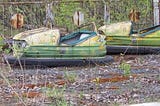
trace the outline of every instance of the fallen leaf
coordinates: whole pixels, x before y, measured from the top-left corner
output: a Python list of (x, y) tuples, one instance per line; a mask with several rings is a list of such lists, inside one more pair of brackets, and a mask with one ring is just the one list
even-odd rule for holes
[(40, 97), (41, 95), (41, 93), (32, 91), (33, 92), (28, 92), (22, 93), (23, 98), (24, 97), (31, 98)]
[(27, 84), (23, 86), (29, 88), (33, 89), (36, 85), (37, 84)]
[(44, 86), (48, 87), (52, 87), (54, 85), (48, 82), (45, 83), (38, 83), (37, 86), (40, 87), (46, 87)]
[(99, 83), (112, 82), (118, 82), (126, 80), (129, 80), (129, 77), (125, 76), (114, 76), (116, 77), (108, 78), (96, 78), (91, 81), (94, 82)]
[(113, 74), (113, 77), (109, 78), (95, 78), (89, 81), (99, 83), (113, 82), (119, 82), (123, 81), (128, 80), (131, 78), (135, 78), (139, 76), (139, 75), (134, 74), (129, 76), (120, 75), (116, 74), (118, 75), (114, 74), (116, 75)]
[(60, 81), (55, 82), (55, 84), (60, 85), (64, 85), (68, 82), (64, 80), (60, 80)]

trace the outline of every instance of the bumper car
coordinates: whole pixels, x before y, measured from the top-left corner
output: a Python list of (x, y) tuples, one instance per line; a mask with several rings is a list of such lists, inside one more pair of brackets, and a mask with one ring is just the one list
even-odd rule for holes
[(64, 35), (66, 36), (61, 36), (59, 30), (57, 29), (51, 29), (43, 27), (44, 28), (40, 28), (23, 32), (18, 34), (13, 37), (12, 44), (12, 51), (13, 51), (12, 55), (4, 55), (4, 60), (13, 65), (20, 65), (18, 64), (27, 65), (32, 65), (53, 66), (79, 66), (91, 64), (105, 64), (114, 60), (111, 56), (106, 56), (106, 47), (105, 43), (104, 36), (98, 35), (96, 31), (85, 30), (83, 29), (79, 29), (71, 33)]
[(110, 54), (121, 54), (119, 53), (126, 54), (159, 54), (160, 52), (160, 25), (155, 26), (147, 28), (134, 31), (132, 27), (132, 22), (121, 22), (117, 23), (114, 23), (109, 25), (105, 25), (101, 27), (98, 29), (99, 33), (106, 36), (105, 41), (106, 39), (106, 45), (107, 53)]

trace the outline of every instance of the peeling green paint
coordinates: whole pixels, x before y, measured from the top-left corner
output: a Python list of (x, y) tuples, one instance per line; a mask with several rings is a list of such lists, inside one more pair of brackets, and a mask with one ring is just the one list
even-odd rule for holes
[[(91, 31), (86, 31), (80, 30), (76, 32), (74, 32), (68, 35), (61, 37), (60, 37), (59, 33), (52, 33), (53, 36), (52, 37), (50, 32), (54, 32), (55, 31), (50, 29), (44, 30), (42, 32), (37, 29), (34, 30), (30, 31), (29, 31), (25, 33), (27, 35), (23, 36), (24, 32), (17, 35), (15, 35), (14, 39), (17, 40), (22, 40), (26, 41), (28, 45), (24, 48), (23, 47), (15, 48), (14, 53), (15, 51), (14, 55), (18, 55), (24, 57), (28, 57), (51, 58), (73, 58), (77, 59), (96, 58), (104, 57), (106, 54), (106, 50), (104, 37), (100, 36), (95, 32)], [(48, 39), (48, 42), (46, 42), (45, 38)], [(34, 33), (33, 32), (34, 32), (35, 31), (39, 33)], [(31, 32), (34, 34), (30, 34), (30, 32)], [(45, 37), (44, 39), (44, 35), (45, 33)], [(41, 40), (41, 42), (39, 41), (37, 40)], [(43, 29), (38, 29), (41, 30)]]

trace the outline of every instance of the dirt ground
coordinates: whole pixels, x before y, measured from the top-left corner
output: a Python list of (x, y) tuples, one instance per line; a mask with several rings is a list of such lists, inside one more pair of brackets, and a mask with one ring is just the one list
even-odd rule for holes
[(0, 65), (1, 70), (0, 79), (0, 106), (107, 106), (111, 106), (128, 105), (128, 104), (160, 101), (160, 55), (127, 55), (123, 56), (114, 56), (114, 62), (110, 63), (106, 63), (106, 65), (100, 66), (101, 65), (92, 66), (70, 67), (55, 67), (49, 68), (40, 66), (30, 67), (22, 67), (24, 68), (16, 67), (9, 67), (8, 65), (1, 62)]

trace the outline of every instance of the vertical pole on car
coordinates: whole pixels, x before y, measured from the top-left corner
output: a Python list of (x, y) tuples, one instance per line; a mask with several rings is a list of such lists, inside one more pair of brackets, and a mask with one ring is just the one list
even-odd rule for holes
[(159, 0), (153, 0), (153, 4), (154, 18), (154, 26), (157, 25), (159, 25), (159, 17), (160, 19), (159, 14)]

